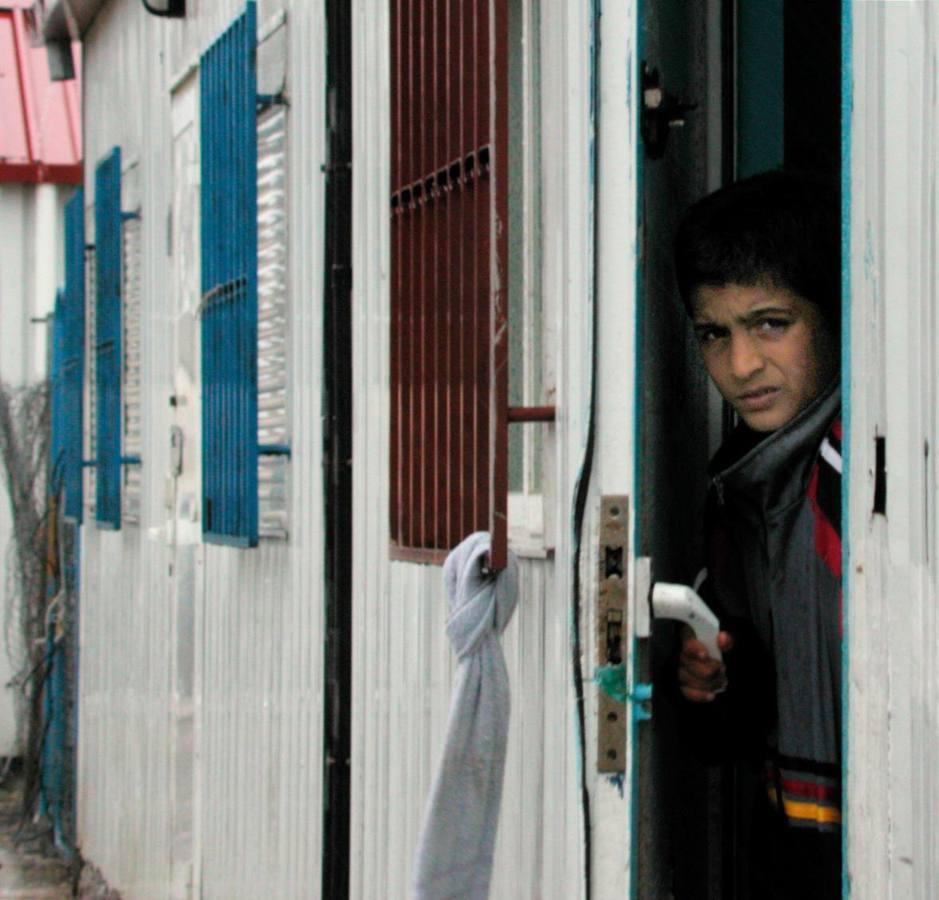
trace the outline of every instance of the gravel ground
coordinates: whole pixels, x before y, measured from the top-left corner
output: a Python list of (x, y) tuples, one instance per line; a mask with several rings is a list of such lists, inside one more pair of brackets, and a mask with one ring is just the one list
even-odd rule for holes
[(0, 900), (56, 900), (73, 897), (74, 872), (54, 846), (49, 825), (44, 821), (23, 824), (21, 818), (21, 779), (10, 774), (0, 785)]

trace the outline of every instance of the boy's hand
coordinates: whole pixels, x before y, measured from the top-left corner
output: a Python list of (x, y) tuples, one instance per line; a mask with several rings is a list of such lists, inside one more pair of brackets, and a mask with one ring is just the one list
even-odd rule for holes
[[(679, 659), (679, 683), (681, 691), (685, 698), (694, 702), (712, 702), (718, 692), (723, 691), (727, 685), (726, 669), (723, 663), (710, 658), (704, 645), (695, 638), (693, 630), (685, 624), (681, 630), (682, 647)], [(723, 654), (733, 648), (734, 642), (729, 633), (721, 631), (718, 636), (718, 646)]]

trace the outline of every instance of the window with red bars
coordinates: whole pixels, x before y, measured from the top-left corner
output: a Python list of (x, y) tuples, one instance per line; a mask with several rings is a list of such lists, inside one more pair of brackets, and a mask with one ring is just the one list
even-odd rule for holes
[(395, 558), (436, 562), (469, 533), (485, 529), (492, 534), (491, 567), (502, 568), (506, 558), (508, 406), (507, 340), (508, 186), (508, 0), (391, 0), (391, 509), (392, 554)]

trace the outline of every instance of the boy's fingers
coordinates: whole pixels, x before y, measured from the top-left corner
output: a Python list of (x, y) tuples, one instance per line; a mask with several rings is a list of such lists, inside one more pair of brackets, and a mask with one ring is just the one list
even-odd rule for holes
[(723, 667), (702, 671), (698, 671), (685, 667), (681, 667), (678, 674), (680, 683), (688, 686), (704, 688), (708, 690), (715, 690), (722, 686), (726, 683), (726, 675)]
[(679, 661), (681, 665), (712, 669), (721, 667), (722, 663), (718, 660), (712, 658), (702, 644), (700, 651), (696, 650), (690, 651), (686, 649), (681, 652)]
[(710, 680), (721, 674), (722, 668), (721, 664), (711, 660), (703, 661), (693, 660), (683, 664), (679, 667), (679, 671), (687, 673), (690, 677), (694, 677), (703, 680)]
[[(681, 632), (681, 649), (679, 661), (678, 679), (681, 692), (686, 699), (695, 702), (710, 702), (714, 700), (717, 693), (726, 688), (727, 682), (725, 666), (719, 661), (711, 658), (704, 644), (697, 640), (689, 626), (683, 625)], [(733, 648), (733, 638), (726, 632), (719, 632), (718, 645), (722, 652)]]
[(679, 682), (682, 688), (687, 688), (710, 691), (712, 687), (709, 679), (704, 679), (696, 677), (686, 671), (681, 671), (679, 674)]
[(708, 658), (708, 651), (704, 644), (696, 639), (691, 632), (691, 636), (682, 641), (682, 656), (686, 655), (704, 659)]
[(687, 700), (695, 702), (712, 702), (716, 695), (712, 692), (700, 689), (682, 686), (681, 691), (683, 695)]

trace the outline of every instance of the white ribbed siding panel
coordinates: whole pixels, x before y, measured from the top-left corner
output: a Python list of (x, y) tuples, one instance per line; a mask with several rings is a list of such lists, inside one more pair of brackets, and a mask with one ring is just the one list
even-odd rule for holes
[[(216, 898), (309, 897), (318, 895), (320, 872), (319, 848), (322, 811), (321, 745), (322, 695), (321, 609), (315, 601), (321, 592), (313, 586), (318, 572), (312, 553), (297, 553), (282, 542), (269, 542), (250, 555), (221, 548), (206, 548), (205, 609), (200, 621), (201, 671), (196, 682), (201, 685), (201, 796), (202, 896)], [(227, 584), (228, 592), (212, 588)]]
[[(387, 594), (373, 595), (355, 612), (369, 621), (356, 629), (356, 704), (354, 719), (352, 897), (408, 897), (412, 863), (427, 795), (444, 740), (454, 659), (445, 632), (447, 614), (440, 568), (393, 563), (387, 573)], [(576, 792), (568, 638), (568, 611), (552, 581), (552, 566), (542, 561), (521, 560), (519, 609), (502, 638), (512, 687), (512, 713), (504, 791), (492, 889), (492, 897), (573, 897), (579, 894), (581, 856)]]
[[(932, 898), (939, 882), (939, 683), (937, 603), (938, 544), (936, 527), (939, 376), (936, 360), (939, 332), (936, 309), (939, 232), (939, 65), (939, 10), (930, 2), (890, 3), (851, 3), (853, 21), (851, 147), (851, 350), (849, 510), (850, 561), (847, 606), (849, 663), (847, 793), (848, 861), (852, 898)], [(886, 436), (886, 516), (872, 515), (876, 435)]]
[[(114, 145), (121, 145), (125, 168), (139, 166), (135, 181), (141, 213), (141, 426), (142, 486), (140, 524), (127, 524), (117, 533), (96, 530), (90, 515), (83, 527), (81, 599), (78, 805), (78, 835), (82, 851), (126, 897), (168, 897), (171, 828), (170, 757), (167, 728), (171, 697), (171, 584), (167, 576), (172, 559), (164, 543), (148, 538), (149, 525), (162, 525), (162, 477), (166, 470), (169, 366), (166, 350), (172, 339), (165, 308), (166, 245), (168, 106), (158, 24), (130, 0), (119, 0), (103, 8), (85, 39), (84, 106), (87, 204), (94, 202), (94, 166)], [(159, 487), (153, 485), (154, 473), (159, 473)]]
[[(178, 23), (148, 17), (136, 0), (113, 0), (103, 8), (86, 37), (86, 144), (92, 174), (94, 161), (119, 143), (129, 164), (141, 166), (142, 295), (141, 330), (142, 521), (115, 534), (84, 526), (79, 827), (83, 854), (127, 897), (313, 897), (319, 893), (322, 815), (322, 651), (321, 326), (324, 152), (324, 21), (320, 3), (287, 15), (288, 84), (295, 85), (286, 121), (291, 155), (287, 177), (290, 217), (287, 279), (289, 295), (303, 299), (288, 310), (289, 409), (292, 450), (287, 479), (290, 537), (251, 550), (205, 547), (198, 540), (198, 335), (191, 312), (198, 294), (198, 215), (176, 222), (173, 172), (199, 170), (191, 141), (198, 133), (198, 56), (244, 8), (243, 2), (213, 4)], [(184, 428), (183, 475), (168, 481), (170, 429), (175, 422)], [(259, 34), (285, 19), (278, 4), (259, 4)]]
[[(388, 24), (386, 5), (357, 0), (353, 7), (354, 154), (357, 166), (353, 189), (354, 351), (354, 534), (353, 747), (351, 895), (356, 898), (407, 897), (421, 815), (445, 730), (453, 662), (445, 632), (446, 610), (440, 568), (388, 562), (389, 299)], [(555, 560), (522, 560), (519, 607), (503, 638), (514, 694), (505, 787), (491, 896), (573, 898), (583, 895), (584, 846), (579, 795), (579, 764), (570, 660), (570, 503), (583, 452), (588, 417), (592, 262), (589, 101), (590, 47), (589, 5), (546, 0), (540, 4), (543, 120), (542, 171), (544, 341), (552, 346), (558, 408), (556, 478), (552, 486), (559, 528)], [(595, 514), (601, 492), (629, 492), (632, 475), (632, 332), (635, 250), (632, 116), (627, 72), (634, 68), (635, 4), (627, 4), (609, 16), (609, 114), (610, 184), (621, 192), (602, 213), (601, 250), (610, 256), (603, 264), (601, 295), (609, 299), (601, 377), (618, 399), (601, 414), (603, 446), (597, 456), (604, 483), (596, 481), (588, 509)], [(589, 523), (585, 533), (583, 621), (585, 674), (587, 679), (588, 785), (593, 796), (594, 896), (625, 896), (628, 891), (628, 803), (610, 782), (595, 775), (592, 646), (596, 528)]]
[[(162, 548), (154, 545), (142, 560), (136, 535), (127, 530), (117, 533), (95, 532), (86, 527), (82, 572), (82, 599), (78, 797), (79, 809), (78, 832), (83, 854), (104, 872), (110, 884), (129, 897), (166, 897), (169, 880), (169, 757), (166, 731), (169, 687), (168, 607), (166, 586), (144, 572)], [(168, 563), (167, 555), (162, 554), (163, 571)]]
[[(299, 4), (286, 18), (289, 104), (287, 113), (288, 197), (287, 307), (288, 409), (292, 454), (287, 466), (289, 540), (265, 539), (252, 551), (205, 545), (202, 611), (197, 613), (196, 689), (202, 700), (199, 720), (200, 774), (201, 896), (208, 898), (306, 898), (319, 896), (323, 793), (323, 509), (321, 471), (322, 272), (325, 139), (324, 131), (325, 23), (321, 4)], [(258, 11), (260, 34), (277, 18), (261, 4)]]
[[(185, 19), (176, 21), (171, 20), (164, 23), (164, 37), (167, 49), (167, 69), (174, 83), (198, 69), (200, 56), (228, 27), (237, 16), (244, 12), (247, 0), (212, 0), (212, 3), (201, 3), (197, 8), (188, 10)], [(308, 4), (298, 2), (296, 10), (283, 0), (256, 0), (256, 18), (259, 38), (263, 39), (265, 31), (288, 10), (291, 18), (304, 18), (307, 14), (320, 15), (320, 4), (314, 4), (308, 14), (305, 8)], [(306, 65), (319, 65), (318, 61), (302, 56), (298, 59), (291, 60), (291, 64), (302, 71)], [(322, 39), (322, 32), (317, 32), (317, 44)], [(291, 47), (296, 46), (290, 37)]]

